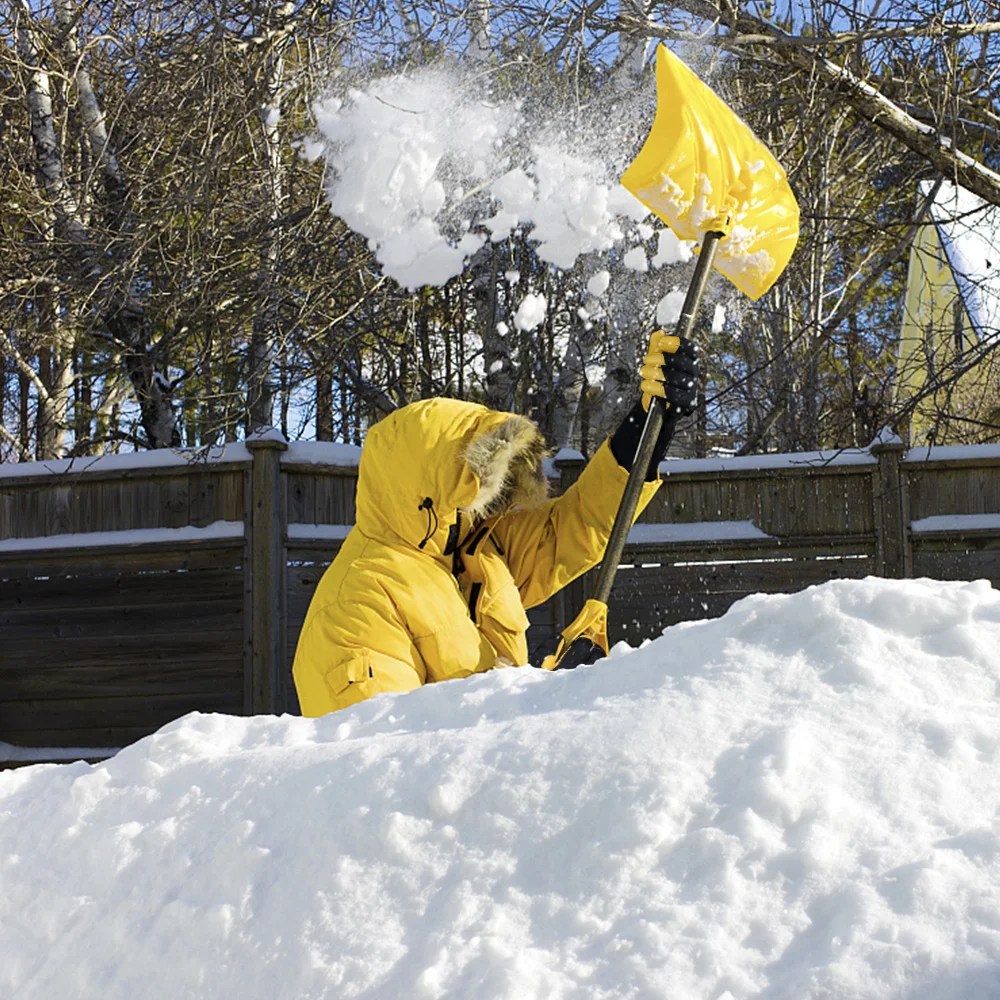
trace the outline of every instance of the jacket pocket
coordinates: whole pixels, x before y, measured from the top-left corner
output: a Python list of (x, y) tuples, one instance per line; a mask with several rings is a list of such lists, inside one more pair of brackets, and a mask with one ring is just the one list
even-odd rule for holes
[(368, 650), (359, 650), (348, 659), (337, 662), (325, 673), (324, 678), (334, 710), (356, 703), (379, 693), (381, 689), (373, 671)]
[(505, 630), (513, 632), (525, 632), (529, 625), (529, 620), (523, 606), (519, 592), (513, 582), (503, 584), (494, 594), (487, 593), (480, 599), (479, 610), (482, 619), (489, 619)]

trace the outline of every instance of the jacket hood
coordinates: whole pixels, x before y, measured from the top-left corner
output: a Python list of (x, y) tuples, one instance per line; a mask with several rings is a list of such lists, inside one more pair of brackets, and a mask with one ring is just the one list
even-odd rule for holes
[(396, 540), (439, 556), (447, 547), (449, 531), (461, 510), (472, 522), (498, 514), (512, 507), (530, 507), (543, 501), (548, 489), (540, 460), (546, 452), (544, 440), (536, 425), (526, 417), (492, 410), (479, 404), (446, 398), (434, 398), (413, 403), (394, 412), (370, 429), (363, 447), (359, 471), (356, 524), (365, 535), (384, 541)]

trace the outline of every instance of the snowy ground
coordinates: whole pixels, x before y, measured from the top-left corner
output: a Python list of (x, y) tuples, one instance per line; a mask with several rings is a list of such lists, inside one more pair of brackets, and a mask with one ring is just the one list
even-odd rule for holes
[(830, 584), (791, 596), (755, 596), (720, 619), (674, 627), (653, 644), (570, 674), (511, 669), (373, 702), (317, 721), (190, 715), (99, 766), (53, 764), (0, 774), (0, 997), (12, 1000), (178, 998), (564, 998), (984, 1000), (1000, 993), (1000, 597), (986, 583), (872, 580)]

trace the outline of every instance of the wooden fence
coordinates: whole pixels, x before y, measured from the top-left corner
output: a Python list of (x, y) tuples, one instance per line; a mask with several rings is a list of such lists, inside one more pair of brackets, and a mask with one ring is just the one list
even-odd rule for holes
[[(353, 522), (358, 449), (264, 438), (207, 455), (166, 452), (0, 468), (0, 743), (37, 747), (119, 748), (191, 710), (242, 714), (297, 711), (289, 664), (314, 586)], [(860, 451), (666, 462), (664, 487), (632, 533), (612, 599), (612, 638), (637, 642), (678, 621), (721, 615), (736, 600), (750, 593), (791, 591), (838, 577), (925, 575), (941, 579), (987, 578), (1000, 588), (1000, 449), (995, 446), (911, 450), (891, 442)], [(586, 576), (531, 613), (533, 650), (571, 619), (587, 594)], [(579, 475), (583, 460), (563, 452), (551, 469), (562, 490)]]

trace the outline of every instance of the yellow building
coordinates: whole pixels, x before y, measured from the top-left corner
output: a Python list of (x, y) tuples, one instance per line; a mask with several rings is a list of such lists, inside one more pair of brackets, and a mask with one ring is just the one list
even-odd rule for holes
[[(1000, 442), (1000, 354), (995, 348), (1000, 347), (1000, 210), (962, 188), (943, 181), (935, 195), (925, 222), (911, 247), (895, 389), (895, 412), (904, 412), (911, 445)], [(934, 182), (920, 183), (920, 204), (934, 189)]]

